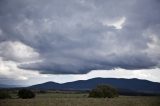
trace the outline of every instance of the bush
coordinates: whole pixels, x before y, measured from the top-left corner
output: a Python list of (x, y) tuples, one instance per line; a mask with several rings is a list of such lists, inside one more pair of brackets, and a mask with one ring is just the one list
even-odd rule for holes
[(0, 99), (4, 99), (11, 98), (11, 97), (7, 91), (0, 91)]
[(44, 90), (41, 90), (38, 92), (43, 94), (48, 92)]
[(116, 89), (110, 86), (106, 85), (98, 85), (96, 88), (91, 90), (89, 94), (89, 97), (100, 98), (107, 98), (105, 97), (111, 98), (118, 97), (118, 93)]
[(35, 97), (35, 93), (30, 90), (26, 89), (21, 89), (20, 91), (19, 89), (18, 96), (18, 97), (23, 99), (34, 98)]

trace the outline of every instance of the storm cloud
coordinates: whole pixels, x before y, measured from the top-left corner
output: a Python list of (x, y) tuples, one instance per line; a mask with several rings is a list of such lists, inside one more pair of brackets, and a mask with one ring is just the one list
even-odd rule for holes
[(24, 1), (20, 0), (0, 0), (0, 56), (3, 61), (14, 61), (19, 63), (17, 68), (28, 70), (35, 70), (45, 74), (85, 74), (92, 70), (109, 69), (121, 68), (134, 70), (135, 69), (141, 69), (160, 68), (160, 0), (96, 0), (28, 0)]

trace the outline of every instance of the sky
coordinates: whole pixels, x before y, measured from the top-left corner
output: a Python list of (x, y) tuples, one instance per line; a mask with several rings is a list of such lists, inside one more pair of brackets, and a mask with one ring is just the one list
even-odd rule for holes
[(156, 82), (160, 82), (160, 4), (160, 0), (24, 0), (0, 0), (0, 84), (29, 85), (49, 81), (53, 81), (61, 83), (98, 77), (109, 78), (135, 78), (144, 79)]

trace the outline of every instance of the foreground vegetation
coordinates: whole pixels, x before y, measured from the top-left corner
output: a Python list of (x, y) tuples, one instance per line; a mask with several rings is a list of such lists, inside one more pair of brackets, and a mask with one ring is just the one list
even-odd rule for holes
[(56, 93), (51, 92), (47, 93), (37, 93), (35, 98), (31, 99), (22, 99), (18, 98), (16, 94), (12, 94), (12, 99), (6, 99), (0, 100), (0, 106), (160, 106), (160, 98), (158, 97), (152, 96), (149, 97), (145, 96), (121, 96), (114, 98), (88, 98), (88, 94), (86, 93), (81, 94), (71, 93)]
[(34, 98), (35, 97), (35, 93), (33, 91), (26, 89), (22, 89), (18, 91), (18, 97), (24, 99)]
[(119, 95), (117, 90), (114, 88), (110, 86), (106, 85), (98, 85), (98, 86), (90, 91), (89, 96), (89, 97), (100, 98), (107, 98), (105, 97), (110, 98), (118, 97), (118, 95)]

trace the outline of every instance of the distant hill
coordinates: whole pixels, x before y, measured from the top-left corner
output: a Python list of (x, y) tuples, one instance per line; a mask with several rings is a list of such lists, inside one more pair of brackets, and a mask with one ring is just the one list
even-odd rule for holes
[(160, 93), (160, 83), (148, 81), (148, 80), (133, 79), (111, 78), (94, 78), (92, 79), (86, 80), (82, 80), (71, 82), (61, 84), (53, 82), (48, 82), (31, 86), (29, 87), (30, 89), (47, 90), (52, 90), (50, 89), (59, 90), (89, 90), (100, 84), (105, 84), (113, 86), (119, 90), (121, 92), (129, 93), (133, 92), (150, 93)]
[(12, 88), (19, 87), (23, 87), (20, 85), (10, 85), (4, 84), (0, 84), (0, 88)]

